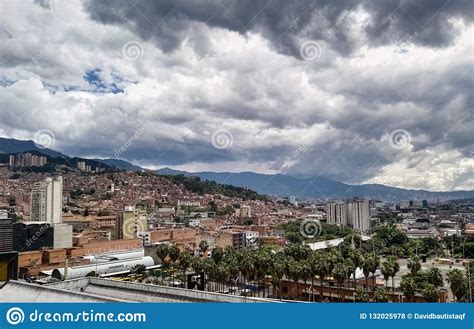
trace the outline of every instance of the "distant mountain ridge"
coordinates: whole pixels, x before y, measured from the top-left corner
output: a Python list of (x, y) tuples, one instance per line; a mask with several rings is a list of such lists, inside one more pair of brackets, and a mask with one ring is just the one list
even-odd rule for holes
[(0, 137), (0, 153), (4, 154), (8, 154), (23, 153), (29, 151), (36, 151), (45, 155), (52, 157), (65, 157), (65, 155), (59, 152), (52, 150), (48, 148), (38, 147), (34, 141), (30, 140), (21, 140), (4, 138)]
[(387, 201), (416, 200), (436, 200), (438, 197), (441, 200), (462, 199), (474, 197), (474, 191), (433, 192), (424, 190), (412, 190), (386, 186), (378, 184), (373, 184), (351, 185), (329, 179), (324, 177), (302, 178), (296, 178), (288, 175), (280, 174), (271, 175), (248, 172), (235, 173), (225, 172), (197, 172), (193, 173), (178, 171), (168, 168), (164, 168), (157, 171), (159, 174), (168, 175), (174, 175), (197, 176), (204, 180), (212, 180), (224, 184), (228, 184), (240, 187), (248, 186), (251, 189), (261, 194), (280, 196), (294, 196), (305, 199), (312, 198), (329, 198), (340, 199), (356, 197), (362, 197)]
[[(239, 187), (247, 187), (261, 194), (277, 196), (295, 196), (299, 198), (330, 198), (339, 199), (355, 197), (363, 197), (388, 201), (415, 200), (448, 200), (474, 198), (474, 191), (435, 192), (423, 190), (415, 190), (405, 189), (376, 184), (350, 185), (323, 177), (303, 178), (298, 178), (282, 174), (262, 174), (251, 172), (232, 173), (228, 172), (192, 172), (180, 171), (169, 168), (164, 168), (156, 171), (159, 175), (173, 175), (196, 176), (204, 180), (214, 181), (221, 184), (227, 184)], [(141, 171), (147, 169), (120, 159), (94, 159), (70, 158), (66, 155), (47, 148), (40, 148), (32, 141), (23, 141), (14, 139), (0, 138), (0, 154), (9, 154), (33, 151), (41, 153), (53, 158), (65, 158), (51, 161), (55, 163), (63, 163), (67, 158), (70, 163), (79, 160), (84, 160), (93, 163), (100, 163), (108, 167), (122, 170)]]

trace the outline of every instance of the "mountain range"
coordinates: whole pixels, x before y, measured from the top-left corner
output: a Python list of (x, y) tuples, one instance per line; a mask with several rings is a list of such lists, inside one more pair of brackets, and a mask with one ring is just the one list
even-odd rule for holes
[[(459, 191), (437, 192), (397, 188), (378, 184), (371, 184), (351, 185), (320, 176), (308, 178), (300, 178), (282, 174), (264, 174), (249, 172), (232, 173), (228, 172), (190, 172), (174, 170), (170, 168), (163, 168), (155, 172), (161, 175), (175, 175), (194, 176), (204, 180), (214, 181), (221, 184), (228, 184), (240, 187), (247, 187), (262, 194), (285, 197), (286, 196), (294, 196), (301, 199), (332, 198), (337, 199), (356, 197), (362, 197), (387, 201), (416, 200), (445, 200), (474, 198), (474, 191)], [(35, 151), (54, 158), (60, 157), (69, 158), (68, 156), (50, 149), (39, 147), (32, 141), (26, 141), (4, 138), (0, 138), (0, 153), (7, 154)], [(108, 158), (110, 159), (87, 159), (90, 161), (99, 162), (107, 166), (123, 170), (140, 171), (148, 169), (130, 163), (124, 160)]]

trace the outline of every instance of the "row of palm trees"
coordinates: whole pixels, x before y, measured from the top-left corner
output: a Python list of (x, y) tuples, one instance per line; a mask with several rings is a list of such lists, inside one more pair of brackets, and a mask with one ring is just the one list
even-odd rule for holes
[[(391, 278), (391, 293), (395, 293), (395, 277), (400, 270), (398, 259), (392, 255), (382, 260), (376, 252), (370, 252), (360, 248), (334, 248), (312, 251), (308, 246), (299, 244), (287, 244), (278, 252), (267, 247), (235, 249), (231, 247), (212, 249), (211, 256), (207, 257), (209, 246), (205, 241), (200, 244), (200, 253), (197, 257), (187, 252), (180, 252), (177, 246), (162, 244), (155, 251), (174, 281), (175, 273), (185, 279), (185, 273), (191, 270), (208, 278), (207, 290), (222, 291), (239, 287), (244, 292), (250, 285), (253, 289), (252, 296), (258, 297), (287, 298), (299, 299), (300, 286), (301, 282), (310, 283), (309, 301), (315, 301), (315, 296), (322, 301), (324, 287), (332, 283), (337, 284), (337, 296), (329, 295), (330, 299), (344, 300), (342, 293), (342, 286), (356, 290), (356, 300), (369, 301), (370, 297), (372, 301), (388, 301), (389, 282)], [(436, 267), (423, 274), (427, 282), (417, 282), (421, 267), (421, 262), (418, 256), (412, 255), (406, 264), (411, 273), (403, 278), (400, 288), (408, 300), (412, 300), (416, 293), (421, 293), (427, 301), (437, 301), (439, 287), (443, 286), (443, 277)], [(448, 281), (451, 285), (451, 289), (456, 296), (461, 296), (466, 285), (463, 272), (454, 269), (454, 274), (448, 274)], [(284, 279), (294, 281), (297, 295), (293, 296), (284, 295), (281, 284)], [(357, 289), (356, 280), (356, 271), (361, 268), (366, 281), (365, 287)], [(379, 269), (385, 281), (385, 287), (375, 287), (375, 273)], [(371, 285), (368, 281), (372, 276)], [(200, 289), (206, 289), (205, 284)]]
[[(366, 292), (374, 291), (374, 287), (369, 287), (369, 278), (371, 274), (374, 283), (376, 270), (382, 265), (381, 269), (386, 280), (392, 277), (392, 290), (394, 290), (394, 282), (393, 278), (399, 270), (399, 266), (395, 257), (390, 257), (382, 263), (379, 256), (373, 252), (366, 252), (360, 249), (354, 249), (343, 250), (332, 248), (320, 251), (313, 251), (304, 245), (294, 244), (288, 244), (280, 251), (276, 252), (268, 248), (247, 248), (236, 250), (230, 247), (224, 248), (217, 247), (212, 250), (211, 257), (200, 257), (206, 255), (208, 244), (200, 244), (201, 256), (194, 256), (187, 252), (180, 252), (176, 246), (163, 244), (157, 247), (157, 254), (171, 273), (178, 271), (184, 273), (191, 269), (197, 273), (205, 273), (213, 286), (209, 284), (207, 289), (222, 290), (230, 285), (234, 286), (239, 283), (241, 289), (245, 289), (249, 283), (259, 286), (255, 296), (264, 297), (270, 295), (270, 286), (273, 287), (273, 296), (281, 299), (283, 295), (281, 285), (282, 279), (288, 279), (294, 281), (298, 292), (301, 281), (311, 283), (311, 292), (315, 291), (314, 287), (315, 281), (319, 282), (319, 297), (323, 296), (323, 287), (330, 282), (336, 282), (338, 289), (338, 299), (342, 300), (341, 289), (345, 282), (348, 287), (356, 287), (356, 269), (361, 267), (366, 278)], [(285, 296), (291, 298), (300, 298), (297, 296)]]

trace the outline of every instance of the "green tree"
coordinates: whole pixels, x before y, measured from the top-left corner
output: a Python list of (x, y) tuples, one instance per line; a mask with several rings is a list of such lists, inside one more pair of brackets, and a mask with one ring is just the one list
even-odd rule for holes
[(369, 298), (368, 294), (366, 290), (360, 287), (357, 287), (356, 290), (355, 297), (355, 301), (358, 302), (362, 302), (364, 303), (369, 302)]
[(415, 295), (417, 291), (417, 286), (415, 281), (412, 277), (408, 276), (404, 276), (400, 284), (400, 288), (406, 297), (408, 301), (412, 301), (412, 300)]
[(385, 282), (385, 286), (389, 285), (388, 284), (388, 281), (391, 276), (392, 272), (393, 264), (389, 259), (386, 259), (382, 264), (381, 268), (381, 272), (384, 278)]
[(432, 267), (427, 273), (427, 278), (429, 283), (431, 284), (436, 288), (442, 287), (444, 282), (443, 277), (440, 271), (437, 267)]
[(400, 270), (400, 266), (395, 256), (390, 256), (389, 259), (391, 263), (392, 267), (391, 268), (391, 272), (390, 276), (392, 277), (392, 294), (396, 293), (395, 292), (395, 284), (394, 279), (396, 275), (399, 271)]
[(388, 302), (388, 289), (385, 287), (377, 287), (374, 292), (374, 301), (377, 302)]
[(180, 255), (180, 251), (178, 247), (174, 244), (170, 246), (168, 250), (168, 255), (171, 261), (172, 270), (171, 268), (172, 277), (171, 280), (174, 281), (174, 269), (176, 262), (178, 259)]
[(462, 272), (458, 269), (453, 269), (447, 273), (447, 281), (450, 285), (450, 288), (457, 301), (459, 301), (465, 296), (468, 291), (468, 284), (467, 280)]
[(208, 255), (206, 255), (208, 248), (209, 250), (209, 245), (207, 241), (206, 240), (202, 240), (199, 244), (199, 248), (203, 254), (204, 257)]
[(224, 258), (224, 251), (221, 247), (217, 246), (212, 250), (211, 257), (215, 262), (216, 264), (220, 264), (220, 263)]
[(364, 260), (362, 252), (358, 249), (352, 248), (354, 249), (350, 249), (348, 256), (352, 263), (354, 267), (353, 278), (353, 284), (354, 290), (356, 287), (356, 269), (362, 267), (363, 261)]
[(279, 297), (281, 301), (282, 297), (281, 281), (285, 273), (286, 269), (285, 258), (280, 254), (279, 253), (272, 264), (271, 271), (271, 273), (274, 286), (278, 284)]
[(416, 275), (421, 269), (421, 265), (420, 258), (416, 255), (412, 255), (408, 261), (408, 262), (407, 266), (410, 271), (412, 275)]
[(341, 294), (341, 287), (344, 282), (346, 278), (347, 270), (346, 265), (342, 262), (336, 263), (333, 269), (332, 274), (338, 285), (338, 290), (339, 300), (341, 300), (342, 299)]
[(434, 285), (430, 283), (426, 283), (423, 287), (421, 292), (423, 296), (427, 302), (437, 302), (438, 300), (438, 291), (435, 285)]

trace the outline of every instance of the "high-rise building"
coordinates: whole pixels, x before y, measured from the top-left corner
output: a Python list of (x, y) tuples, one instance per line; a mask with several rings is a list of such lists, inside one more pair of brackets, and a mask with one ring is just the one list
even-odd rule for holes
[(13, 250), (13, 221), (7, 209), (0, 209), (0, 282), (5, 281), (9, 279), (18, 279), (18, 253)]
[(370, 228), (370, 224), (369, 203), (367, 200), (354, 200), (347, 203), (347, 219), (348, 223), (353, 229), (358, 230), (362, 232), (367, 232)]
[(339, 225), (344, 225), (344, 226), (348, 224), (347, 219), (347, 207), (346, 203), (342, 202), (334, 202), (336, 203), (331, 203), (327, 204), (327, 222), (328, 224)]
[(77, 163), (77, 168), (82, 171), (86, 171), (86, 163), (84, 161), (80, 161), (78, 162)]
[(8, 211), (5, 209), (0, 209), (0, 252), (11, 252), (13, 249), (13, 227), (12, 222), (9, 217), (8, 215)]
[(328, 203), (326, 207), (327, 223), (334, 225), (350, 226), (354, 229), (363, 232), (370, 230), (370, 223), (369, 202), (366, 200), (356, 200), (358, 199), (344, 202), (341, 201)]
[(45, 222), (52, 224), (63, 222), (62, 221), (63, 189), (63, 178), (60, 176), (53, 178), (47, 178), (43, 181), (35, 183), (31, 194), (31, 212), (30, 221)]
[(20, 154), (10, 155), (9, 158), (9, 166), (12, 167), (41, 167), (47, 164), (47, 157), (38, 155), (36, 155), (29, 153), (18, 153)]

